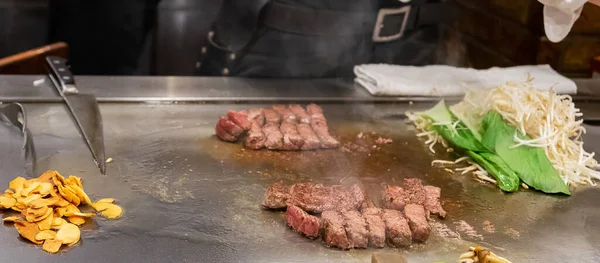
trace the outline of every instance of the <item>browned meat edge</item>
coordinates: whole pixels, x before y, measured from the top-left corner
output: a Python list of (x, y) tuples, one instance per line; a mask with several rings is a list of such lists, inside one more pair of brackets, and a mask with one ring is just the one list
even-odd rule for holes
[(306, 236), (310, 238), (315, 238), (319, 236), (321, 228), (321, 220), (315, 216), (310, 215), (301, 209), (292, 205), (287, 207), (286, 214), (286, 219), (289, 226), (297, 232), (301, 233)]

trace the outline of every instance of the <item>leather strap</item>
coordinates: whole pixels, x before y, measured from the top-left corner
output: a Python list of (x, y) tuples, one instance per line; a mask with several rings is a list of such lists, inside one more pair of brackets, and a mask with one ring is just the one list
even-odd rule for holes
[(319, 10), (315, 9), (291, 6), (272, 2), (265, 7), (263, 24), (269, 27), (288, 32), (312, 36), (326, 36), (361, 35), (372, 30), (376, 15), (372, 12), (346, 12), (327, 10)]

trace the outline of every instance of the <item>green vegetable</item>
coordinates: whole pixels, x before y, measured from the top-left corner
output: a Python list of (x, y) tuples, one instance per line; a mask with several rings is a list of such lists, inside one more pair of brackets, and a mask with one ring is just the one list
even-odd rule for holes
[[(554, 168), (542, 148), (525, 146), (521, 146), (510, 149), (515, 143), (513, 137), (517, 130), (513, 127), (505, 122), (499, 114), (495, 112), (489, 112), (484, 118), (482, 125), (483, 135), (482, 143), (486, 148), (491, 149), (518, 175), (520, 179), (528, 185), (538, 190), (548, 193), (562, 193), (570, 195), (569, 188), (561, 178), (559, 174)], [(523, 139), (531, 139), (520, 132), (516, 135)]]
[[(422, 116), (431, 119), (434, 123), (445, 123), (447, 124), (439, 125), (433, 125), (433, 128), (447, 141), (461, 149), (476, 151), (490, 151), (485, 148), (472, 132), (466, 125), (450, 112), (450, 111), (443, 100), (430, 110), (421, 113)], [(456, 123), (456, 126), (452, 125)]]
[(498, 156), (494, 154), (488, 153), (476, 153), (472, 151), (467, 151), (467, 153), (474, 161), (480, 165), (489, 173), (496, 179), (498, 185), (503, 191), (512, 192), (517, 191), (520, 184), (520, 180), (516, 173)]

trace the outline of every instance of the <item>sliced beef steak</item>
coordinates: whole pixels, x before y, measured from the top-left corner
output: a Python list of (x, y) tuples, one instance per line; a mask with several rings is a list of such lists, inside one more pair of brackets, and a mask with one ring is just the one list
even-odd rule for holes
[(232, 121), (227, 118), (227, 117), (224, 116), (219, 119), (218, 124), (216, 125), (220, 127), (229, 134), (230, 134), (237, 138), (242, 134), (244, 133), (244, 129), (236, 124)]
[(405, 191), (406, 195), (406, 203), (418, 204), (422, 205), (425, 204), (427, 196), (423, 185), (421, 180), (417, 178), (405, 178), (403, 182), (403, 187)]
[(270, 124), (275, 124), (279, 125), (281, 122), (281, 117), (277, 112), (272, 109), (263, 109), (263, 113), (265, 117), (265, 123), (267, 124), (272, 123)]
[(251, 123), (251, 127), (249, 131), (245, 140), (245, 147), (248, 148), (256, 150), (264, 148), (267, 138), (263, 132), (261, 126), (254, 119)]
[(301, 149), (302, 145), (304, 144), (304, 140), (297, 130), (297, 125), (289, 122), (282, 122), (280, 128), (280, 130), (283, 136), (283, 150), (297, 150)]
[(382, 218), (382, 213), (381, 209), (373, 207), (374, 208), (366, 208), (362, 210), (363, 217), (367, 225), (369, 245), (375, 247), (381, 248), (385, 246), (386, 234), (386, 227), (384, 222)]
[(272, 107), (281, 117), (282, 124), (283, 123), (290, 123), (297, 124), (298, 122), (297, 118), (291, 110), (284, 105), (279, 104), (277, 105), (273, 105)]
[(292, 205), (287, 207), (286, 214), (286, 219), (289, 226), (297, 232), (301, 233), (308, 237), (313, 238), (318, 237), (320, 232), (321, 226), (321, 221), (318, 217), (310, 215), (301, 209)]
[(410, 228), (407, 221), (399, 210), (384, 209), (382, 216), (386, 226), (386, 233), (388, 242), (391, 246), (398, 247), (403, 247), (410, 246), (412, 242), (412, 236)]
[(292, 112), (297, 118), (299, 122), (299, 123), (310, 124), (310, 116), (302, 106), (297, 104), (291, 104), (293, 105), (289, 105), (289, 108)]
[(339, 142), (329, 134), (328, 126), (327, 125), (327, 121), (324, 116), (321, 107), (312, 103), (307, 106), (307, 110), (311, 117), (311, 126), (319, 139), (320, 139), (322, 148), (335, 148), (339, 147)]
[(263, 207), (271, 209), (282, 209), (287, 207), (287, 204), (290, 198), (289, 189), (280, 183), (274, 183), (270, 186), (269, 186), (265, 192), (262, 204)]
[(248, 110), (248, 118), (251, 122), (254, 121), (261, 127), (265, 124), (265, 117), (262, 108), (254, 108)]
[(443, 218), (446, 216), (446, 212), (443, 208), (440, 202), (441, 193), (441, 189), (439, 187), (431, 186), (424, 186), (427, 196), (425, 206), (426, 210), (427, 210), (432, 214), (437, 214), (441, 217)]
[(368, 244), (368, 234), (367, 225), (363, 217), (358, 211), (354, 210), (351, 210), (342, 212), (345, 222), (345, 228), (348, 239), (353, 248), (367, 248)]
[(358, 185), (347, 188), (340, 186), (325, 186), (321, 184), (302, 183), (292, 185), (290, 191), (291, 199), (291, 203), (303, 209), (308, 212), (315, 213), (320, 213), (326, 210), (336, 210), (340, 211), (345, 210), (357, 210), (364, 201), (364, 195)]
[(323, 226), (323, 230), (324, 240), (326, 244), (331, 247), (338, 247), (342, 249), (348, 249), (352, 248), (352, 245), (348, 239), (344, 225), (345, 225), (344, 219), (340, 212), (329, 210), (325, 211), (321, 214), (321, 218)]
[(390, 185), (385, 185), (384, 190), (382, 204), (384, 208), (398, 210), (402, 210), (406, 204), (406, 194), (403, 188), (398, 186)]
[(427, 214), (425, 209), (422, 205), (416, 204), (407, 204), (404, 209), (404, 214), (409, 224), (412, 234), (412, 240), (416, 242), (424, 242), (428, 239), (430, 232), (430, 226), (427, 219)]
[(238, 140), (239, 139), (228, 132), (221, 126), (218, 123), (217, 126), (215, 128), (215, 132), (218, 138), (225, 141), (234, 142)]
[(230, 110), (227, 113), (227, 118), (240, 127), (244, 130), (249, 130), (250, 128), (250, 120), (249, 122), (247, 113), (243, 112), (238, 112)]
[(304, 142), (301, 147), (302, 150), (312, 150), (320, 148), (321, 144), (320, 140), (319, 139), (309, 124), (301, 123), (296, 126), (296, 127), (299, 134), (302, 138)]
[(283, 145), (283, 136), (281, 132), (280, 131), (279, 126), (280, 125), (268, 122), (263, 126), (262, 131), (266, 138), (264, 145), (267, 149), (274, 150), (278, 150), (282, 149)]

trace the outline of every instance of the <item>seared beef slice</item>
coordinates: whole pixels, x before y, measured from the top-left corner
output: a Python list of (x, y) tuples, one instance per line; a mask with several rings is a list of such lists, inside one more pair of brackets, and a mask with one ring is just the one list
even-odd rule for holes
[(265, 191), (264, 198), (262, 204), (263, 207), (271, 209), (281, 209), (286, 207), (288, 202), (290, 198), (290, 195), (288, 190), (285, 186), (280, 183), (274, 183)]
[(268, 123), (275, 124), (279, 125), (281, 122), (281, 116), (275, 111), (271, 109), (263, 109), (263, 113), (265, 118), (265, 123), (268, 124)]
[(366, 208), (362, 211), (364, 220), (367, 224), (369, 245), (375, 247), (381, 248), (385, 246), (386, 234), (386, 229), (385, 224), (382, 218), (382, 211), (378, 208), (373, 207), (371, 208)]
[(403, 247), (410, 246), (412, 242), (412, 236), (410, 228), (407, 221), (399, 210), (384, 209), (382, 216), (386, 226), (386, 233), (388, 242), (391, 246), (398, 247)]
[(280, 132), (282, 133), (283, 137), (283, 150), (297, 150), (301, 149), (302, 145), (304, 144), (304, 140), (297, 130), (297, 125), (292, 123), (284, 122), (282, 122), (280, 128)]
[(227, 114), (227, 118), (240, 127), (245, 130), (249, 130), (250, 128), (250, 122), (246, 113), (242, 112), (238, 112), (230, 110), (229, 110)]
[(303, 183), (293, 184), (290, 190), (291, 198), (291, 203), (303, 209), (308, 212), (315, 213), (320, 213), (326, 210), (357, 210), (364, 200), (364, 195), (358, 185), (347, 188), (338, 185), (336, 186), (326, 186), (321, 184)]
[(311, 150), (320, 148), (321, 144), (320, 140), (319, 139), (309, 124), (299, 123), (296, 127), (299, 134), (302, 138), (304, 142), (301, 147), (302, 150)]
[(349, 242), (344, 225), (344, 220), (341, 214), (336, 211), (329, 210), (323, 212), (321, 216), (324, 232), (324, 240), (326, 244), (331, 247), (338, 247), (342, 249), (348, 249), (352, 248), (352, 244)]
[(327, 121), (323, 115), (321, 107), (315, 104), (310, 104), (307, 106), (307, 110), (311, 117), (311, 126), (320, 140), (322, 148), (335, 148), (339, 147), (339, 142), (329, 134), (328, 126), (327, 125)]
[(218, 137), (224, 140), (229, 141), (235, 141), (244, 131), (244, 129), (225, 117), (221, 117), (218, 122), (216, 126), (216, 133)]
[(320, 219), (314, 216), (310, 215), (301, 209), (292, 205), (287, 207), (286, 218), (288, 225), (292, 227), (295, 231), (303, 234), (308, 237), (313, 238), (319, 236), (320, 231), (321, 227), (321, 223)]
[(310, 116), (302, 106), (297, 104), (291, 104), (293, 105), (289, 105), (289, 108), (292, 112), (297, 118), (299, 123), (310, 124)]
[(446, 212), (441, 205), (440, 200), (441, 193), (441, 189), (439, 187), (431, 186), (424, 186), (427, 196), (426, 200), (425, 207), (427, 211), (432, 214), (437, 214), (441, 217), (443, 218), (446, 216)]
[(402, 210), (406, 204), (405, 202), (406, 198), (406, 194), (403, 188), (398, 186), (390, 185), (385, 185), (384, 190), (382, 204), (384, 208), (398, 210)]
[(407, 204), (404, 209), (404, 214), (409, 224), (412, 234), (412, 240), (416, 242), (424, 242), (428, 239), (430, 232), (430, 226), (427, 220), (427, 214), (425, 209), (422, 205), (414, 204)]
[(291, 203), (299, 207), (308, 212), (315, 213), (320, 213), (325, 210), (327, 203), (330, 198), (331, 194), (331, 187), (320, 184), (313, 185), (312, 183), (299, 183), (291, 186), (290, 192), (291, 198)]
[(403, 182), (403, 187), (405, 191), (406, 197), (406, 204), (412, 203), (413, 204), (418, 204), (423, 205), (426, 201), (426, 192), (421, 180), (416, 178), (406, 178)]
[(348, 239), (351, 244), (354, 248), (366, 248), (368, 245), (368, 234), (367, 225), (363, 217), (357, 210), (353, 210), (341, 212), (345, 220), (345, 228)]
[(265, 121), (265, 117), (262, 108), (254, 108), (248, 110), (248, 118), (252, 123), (253, 121), (255, 122), (261, 127), (264, 125)]
[(248, 132), (247, 136), (245, 140), (245, 147), (251, 149), (257, 150), (263, 148), (267, 139), (267, 138), (263, 132), (260, 125), (255, 121), (253, 120), (251, 123), (251, 128)]
[(262, 131), (264, 134), (266, 138), (264, 145), (267, 149), (274, 150), (279, 150), (283, 148), (283, 136), (279, 129), (279, 125), (272, 123), (268, 123), (263, 126)]

